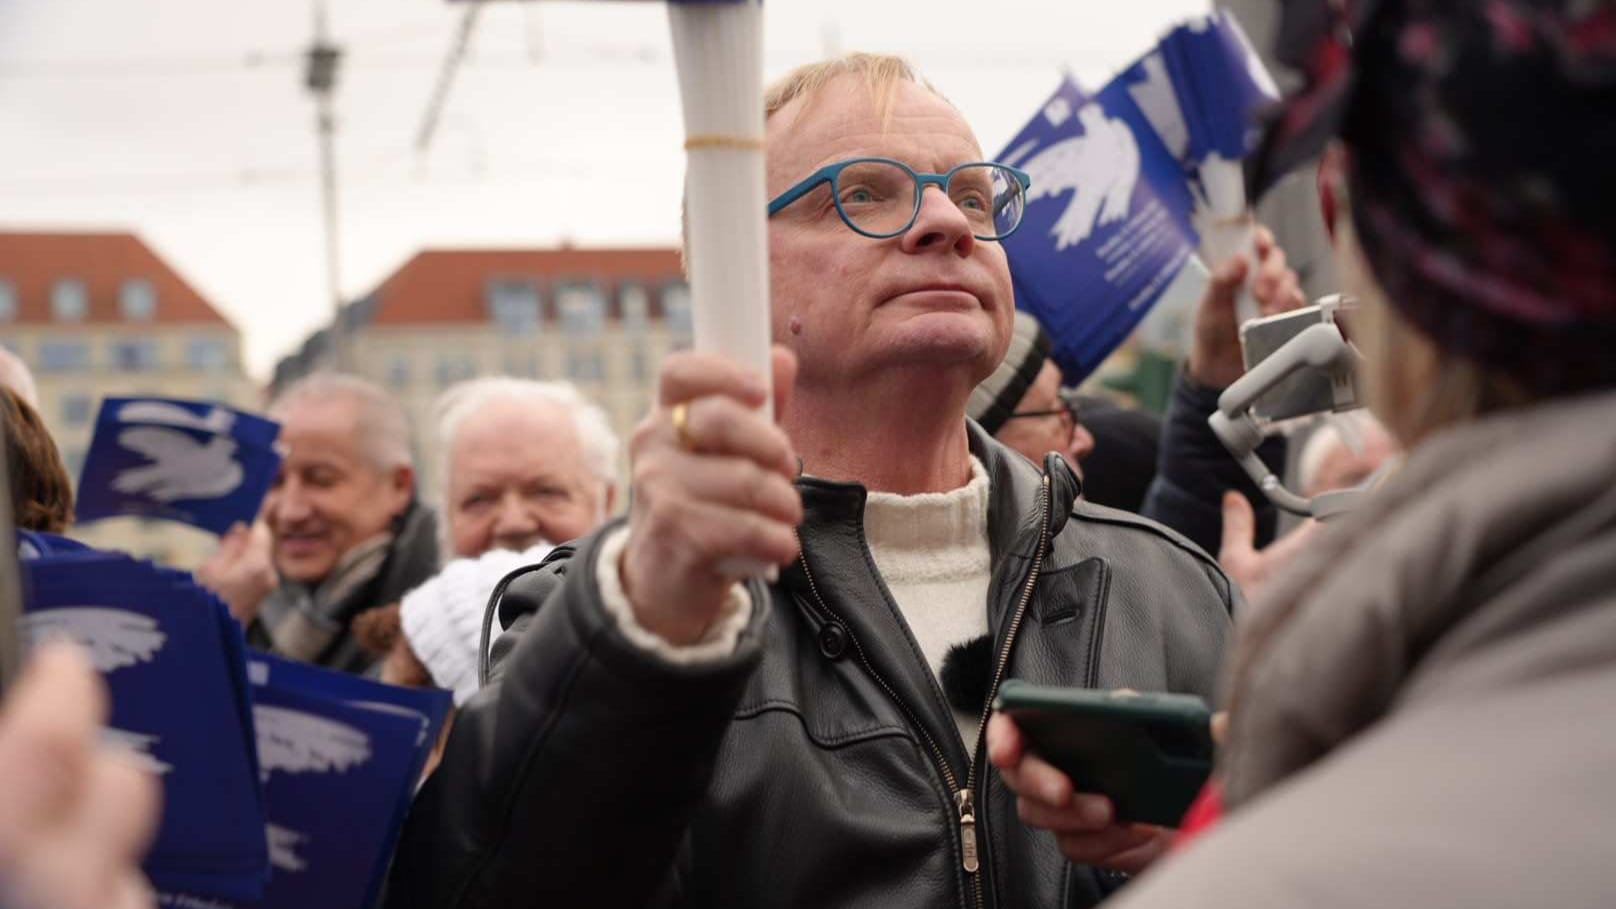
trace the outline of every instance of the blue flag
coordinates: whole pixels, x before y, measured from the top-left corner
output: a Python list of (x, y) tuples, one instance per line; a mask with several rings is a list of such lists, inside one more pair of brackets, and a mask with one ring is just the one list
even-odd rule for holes
[(276, 475), (281, 459), (274, 446), (280, 426), (269, 420), (214, 403), (158, 398), (109, 398), (103, 401), (80, 479), (76, 514), (80, 524), (112, 516), (128, 515), (175, 520), (221, 534), (236, 522), (251, 523)]
[[(1150, 56), (1164, 58), (1176, 102), (1187, 128), (1187, 145), (1179, 155), (1192, 167), (1215, 155), (1227, 160), (1240, 160), (1249, 153), (1258, 135), (1256, 113), (1279, 96), (1278, 89), (1233, 16), (1227, 10), (1177, 26)], [(1165, 110), (1157, 116), (1169, 116)]]
[(1201, 238), (1196, 220), (1206, 217), (1209, 196), (1239, 211), (1245, 206), (1238, 165), (1253, 137), (1253, 115), (1278, 92), (1233, 17), (1224, 11), (1180, 25), (1091, 99), (1068, 77), (998, 158), (1032, 174), (1027, 211), (1019, 231), (1005, 241), (1019, 308), (1036, 316), (1052, 337), (1054, 356), (1069, 384), (1080, 382), (1121, 344), (1156, 303), (1166, 298), (1194, 299), (1204, 288), (1205, 268), (1189, 267)]
[(218, 599), (194, 583), (189, 575), (115, 553), (55, 547), (21, 563), (25, 592), (24, 634), (30, 642), (63, 635), (83, 645), (106, 680), (112, 704), (106, 737), (124, 746), (162, 782), (164, 807), (156, 839), (143, 867), (156, 888), (249, 902), (261, 896), (269, 873), (256, 746), (245, 671), (245, 651), (239, 626)]
[(265, 909), (365, 909), (375, 901), (424, 762), (441, 729), (452, 699), (448, 691), (399, 688), (254, 652), (250, 664), (260, 763), (263, 773), (272, 874), (261, 905)]
[(1123, 81), (1115, 81), (1092, 100), (1068, 77), (998, 159), (1026, 170), (1033, 176), (1024, 222), (1006, 242), (1018, 306), (1037, 317), (1053, 339), (1055, 358), (1069, 382), (1075, 384), (1099, 365), (1171, 285), (1191, 256), (1196, 240), (1190, 221), (1192, 202), (1181, 168), (1149, 124)]

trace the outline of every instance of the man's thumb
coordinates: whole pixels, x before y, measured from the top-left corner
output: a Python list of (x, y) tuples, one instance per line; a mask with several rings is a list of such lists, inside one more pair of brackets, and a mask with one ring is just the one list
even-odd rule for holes
[(1222, 501), (1222, 536), (1220, 548), (1220, 562), (1232, 555), (1236, 556), (1252, 551), (1255, 538), (1255, 516), (1251, 506), (1243, 494), (1233, 491), (1225, 491)]

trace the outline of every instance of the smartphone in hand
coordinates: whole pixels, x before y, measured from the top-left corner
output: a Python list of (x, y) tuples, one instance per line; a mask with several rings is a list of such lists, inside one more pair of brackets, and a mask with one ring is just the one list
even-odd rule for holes
[(1146, 694), (1034, 685), (1012, 678), (1001, 685), (994, 707), (1014, 719), (1032, 751), (1067, 775), (1078, 791), (1103, 794), (1113, 802), (1118, 820), (1176, 827), (1209, 777), (1213, 764), (1213, 745), (1210, 732), (1211, 711), (1199, 697), (1174, 694)]

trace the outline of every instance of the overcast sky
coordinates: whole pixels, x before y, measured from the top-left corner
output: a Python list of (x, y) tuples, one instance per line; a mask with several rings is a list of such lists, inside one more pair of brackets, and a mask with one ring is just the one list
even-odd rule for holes
[[(250, 369), (257, 378), (329, 315), (312, 100), (303, 92), (300, 53), (312, 34), (312, 0), (248, 3), (213, 0), (0, 0), (0, 228), (132, 228), (242, 327)], [(430, 151), (418, 155), (414, 143), (445, 56), (466, 7), (448, 0), (328, 0), (332, 35), (348, 52), (338, 83), (342, 290), (351, 297), (365, 293), (418, 249), (430, 247), (673, 243), (676, 239), (682, 134), (664, 11), (655, 3), (492, 2), (484, 9)], [(991, 155), (1035, 112), (1067, 67), (1091, 90), (1142, 52), (1176, 19), (1208, 8), (1203, 0), (777, 0), (766, 7), (769, 76), (833, 50), (876, 50), (908, 54), (963, 111)]]

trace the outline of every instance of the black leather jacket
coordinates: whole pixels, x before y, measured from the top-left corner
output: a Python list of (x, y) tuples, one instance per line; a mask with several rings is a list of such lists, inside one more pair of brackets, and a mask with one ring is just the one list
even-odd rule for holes
[[(495, 680), (460, 713), (442, 763), (418, 798), (395, 859), (390, 907), (906, 907), (1089, 906), (1115, 884), (1107, 875), (1066, 862), (1050, 835), (1019, 824), (1014, 799), (985, 761), (971, 762), (943, 693), (874, 567), (863, 533), (864, 488), (805, 477), (801, 560), (770, 586), (752, 582), (753, 617), (733, 655), (701, 666), (673, 666), (627, 641), (600, 604), (593, 567), (601, 536), (510, 585), (502, 605), (505, 653)], [(1213, 560), (1180, 536), (1142, 518), (1083, 503), (1077, 481), (1057, 455), (1047, 458), (1042, 472), (971, 425), (971, 444), (991, 481), (989, 528), (994, 567), (988, 605), (999, 675), (1047, 683), (1196, 693), (1210, 700), (1236, 594)]]

